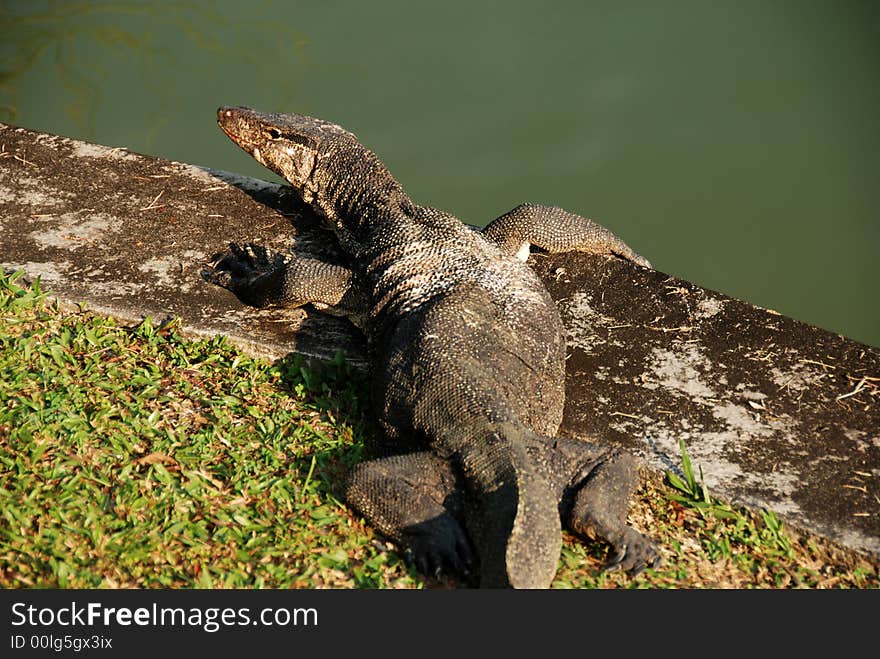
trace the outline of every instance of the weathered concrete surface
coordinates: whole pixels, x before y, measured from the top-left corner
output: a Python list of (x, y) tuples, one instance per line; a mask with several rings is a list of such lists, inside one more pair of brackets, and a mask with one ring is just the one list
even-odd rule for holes
[[(671, 277), (616, 260), (576, 255), (534, 256), (532, 260), (561, 309), (568, 332), (567, 404), (561, 433), (571, 436), (591, 436), (628, 447), (655, 470), (676, 469), (680, 463), (678, 440), (684, 439), (695, 464), (701, 465), (710, 491), (726, 500), (774, 509), (786, 521), (878, 558), (880, 554), (880, 350), (847, 339)], [(363, 341), (347, 322), (309, 310), (256, 310), (242, 306), (229, 292), (206, 283), (199, 275), (212, 256), (231, 242), (257, 242), (271, 247), (335, 257), (334, 241), (282, 186), (0, 124), (0, 264), (7, 269), (23, 269), (65, 301), (86, 301), (91, 309), (134, 321), (146, 316), (180, 316), (187, 331), (199, 335), (225, 334), (248, 351), (274, 358), (292, 351), (325, 359), (342, 350), (354, 364), (363, 365)], [(649, 245), (634, 245), (650, 258)]]
[(679, 439), (683, 439), (694, 464), (701, 464), (709, 491), (748, 506), (770, 508), (792, 523), (876, 556), (880, 548), (880, 350), (653, 271), (637, 270), (622, 262), (563, 255), (535, 261), (560, 309), (568, 329), (567, 396), (563, 431), (576, 436), (593, 435), (624, 445), (657, 469), (672, 469), (680, 463)]

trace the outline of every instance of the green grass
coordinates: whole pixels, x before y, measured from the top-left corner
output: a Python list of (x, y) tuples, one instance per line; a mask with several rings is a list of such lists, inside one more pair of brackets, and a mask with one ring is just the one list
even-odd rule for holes
[[(149, 320), (130, 328), (83, 310), (62, 310), (41, 291), (38, 281), (28, 286), (0, 269), (0, 587), (266, 587), (446, 587), (456, 582), (422, 578), (341, 503), (339, 487), (346, 467), (363, 458), (363, 442), (372, 430), (364, 380), (342, 360), (308, 368), (295, 356), (272, 363), (247, 357), (223, 339), (188, 340), (175, 322), (157, 325)], [(698, 482), (683, 450), (684, 480), (672, 478), (669, 485), (649, 480), (634, 506), (632, 522), (663, 544), (665, 566), (636, 577), (601, 571), (608, 547), (566, 538), (555, 587), (878, 587), (877, 566), (808, 537), (792, 536), (772, 513), (753, 514), (716, 502)]]
[(379, 551), (363, 528), (339, 502), (335, 487), (345, 466), (360, 457), (360, 446), (352, 437), (363, 434), (362, 383), (341, 359), (320, 369), (306, 369), (296, 358), (269, 364), (244, 357), (224, 340), (186, 341), (175, 323), (155, 327), (148, 319), (133, 329), (119, 326), (112, 320), (83, 312), (65, 313), (45, 301), (38, 285), (24, 288), (5, 275), (0, 280), (0, 442), (2, 517), (0, 524), (0, 586), (112, 587), (229, 587), (408, 586), (417, 584), (396, 554)]

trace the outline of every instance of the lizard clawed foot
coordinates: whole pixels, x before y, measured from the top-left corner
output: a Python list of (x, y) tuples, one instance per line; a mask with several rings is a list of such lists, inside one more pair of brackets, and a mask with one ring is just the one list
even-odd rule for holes
[(202, 277), (208, 282), (225, 288), (250, 303), (255, 282), (279, 270), (285, 263), (284, 256), (259, 245), (248, 243), (241, 246), (230, 243), (228, 252), (214, 255), (210, 268), (202, 271)]
[(251, 243), (245, 243), (242, 247), (230, 242), (228, 253), (215, 255), (210, 271), (205, 272), (207, 280), (228, 288), (230, 283), (233, 287), (237, 282), (251, 281), (280, 267), (284, 261), (284, 257), (279, 253), (273, 252), (262, 246)]
[(651, 269), (652, 265), (648, 260), (632, 250), (627, 245), (625, 250), (619, 249), (612, 250), (612, 254), (619, 257), (632, 262), (640, 266)]
[(646, 536), (631, 528), (626, 528), (621, 537), (611, 542), (615, 554), (605, 567), (607, 571), (623, 570), (635, 575), (648, 568), (655, 568), (660, 565), (661, 559), (658, 549), (654, 542)]
[(443, 574), (456, 574), (467, 580), (471, 580), (474, 564), (474, 560), (470, 542), (458, 522), (449, 515), (442, 515), (410, 527), (404, 530), (406, 548), (405, 557), (408, 563), (413, 564), (422, 573), (436, 578)]

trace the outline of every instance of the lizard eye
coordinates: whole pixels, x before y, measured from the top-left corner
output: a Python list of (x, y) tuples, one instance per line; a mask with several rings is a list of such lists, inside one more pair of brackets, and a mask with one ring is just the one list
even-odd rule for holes
[(281, 132), (275, 128), (271, 128), (266, 131), (267, 136), (272, 140), (276, 140), (280, 138), (281, 136)]

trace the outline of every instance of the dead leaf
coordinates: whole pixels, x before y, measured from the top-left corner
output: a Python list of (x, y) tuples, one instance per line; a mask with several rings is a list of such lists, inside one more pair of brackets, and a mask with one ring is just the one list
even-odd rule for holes
[(140, 458), (134, 461), (136, 465), (150, 465), (160, 463), (173, 466), (174, 467), (179, 467), (178, 462), (172, 457), (166, 454), (159, 452), (152, 452), (147, 455)]

